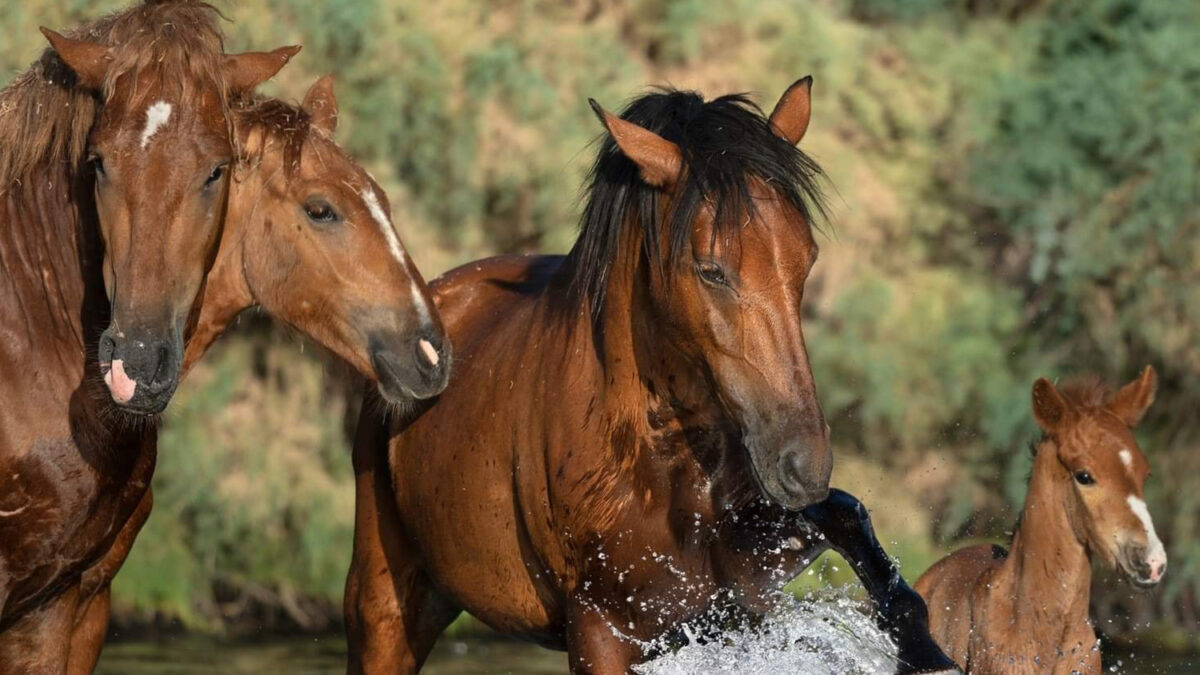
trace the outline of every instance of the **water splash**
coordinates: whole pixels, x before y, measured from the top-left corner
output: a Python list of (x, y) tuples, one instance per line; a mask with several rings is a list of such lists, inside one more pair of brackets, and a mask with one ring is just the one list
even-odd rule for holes
[(693, 675), (700, 672), (709, 675), (772, 675), (784, 672), (817, 675), (895, 673), (896, 651), (894, 643), (844, 590), (828, 589), (800, 598), (785, 596), (757, 625), (720, 634), (715, 640), (698, 640), (693, 636), (705, 632), (696, 627), (684, 627), (688, 644), (633, 669), (640, 675)]

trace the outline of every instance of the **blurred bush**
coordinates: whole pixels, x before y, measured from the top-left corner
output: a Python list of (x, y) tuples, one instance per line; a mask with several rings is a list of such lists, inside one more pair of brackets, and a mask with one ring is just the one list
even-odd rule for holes
[[(920, 528), (880, 523), (913, 576), (940, 548), (963, 537), (1005, 537), (1024, 495), (1030, 439), (1029, 388), (1035, 377), (1096, 371), (1115, 385), (1152, 362), (1162, 374), (1159, 401), (1140, 433), (1156, 470), (1147, 495), (1172, 559), (1165, 589), (1138, 597), (1100, 577), (1095, 595), (1101, 630), (1117, 636), (1155, 619), (1194, 643), (1200, 597), (1200, 499), (1192, 484), (1200, 466), (1200, 137), (1200, 4), (1169, 0), (930, 0), (896, 3), (879, 0), (732, 0), (421, 1), (383, 0), (337, 3), (272, 0), (225, 5), (230, 50), (300, 43), (307, 47), (267, 91), (296, 100), (319, 73), (334, 72), (344, 118), (339, 137), (386, 185), (412, 255), (428, 274), (495, 251), (565, 251), (574, 237), (578, 190), (599, 129), (585, 102), (590, 95), (613, 109), (651, 84), (667, 83), (717, 93), (752, 90), (767, 109), (796, 77), (815, 74), (814, 122), (804, 146), (831, 175), (834, 213), (808, 293), (807, 341), (840, 454), (884, 470), (919, 500)], [(233, 336), (188, 383), (161, 439), (156, 511), (118, 582), (119, 601), (142, 612), (159, 611), (198, 626), (219, 624), (237, 597), (318, 599), (335, 608), (349, 543), (350, 473), (341, 424), (343, 389), (293, 343), (258, 334)], [(36, 0), (0, 7), (0, 70), (11, 76), (43, 48), (36, 25), (68, 26), (119, 3)], [(879, 492), (880, 501), (898, 504), (899, 493)]]

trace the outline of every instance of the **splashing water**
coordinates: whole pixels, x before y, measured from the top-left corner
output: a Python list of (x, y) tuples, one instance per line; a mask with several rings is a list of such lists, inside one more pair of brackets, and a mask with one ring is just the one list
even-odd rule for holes
[(640, 675), (693, 675), (699, 673), (711, 675), (772, 675), (784, 672), (817, 675), (868, 674), (896, 672), (896, 648), (892, 641), (845, 591), (831, 589), (800, 598), (785, 597), (755, 626), (723, 633), (715, 639), (701, 641), (694, 638), (696, 631), (685, 626), (688, 644), (633, 669)]

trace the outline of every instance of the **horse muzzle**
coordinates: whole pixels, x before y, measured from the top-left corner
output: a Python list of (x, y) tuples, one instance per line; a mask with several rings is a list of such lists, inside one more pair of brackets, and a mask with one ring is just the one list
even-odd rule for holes
[(440, 334), (425, 331), (404, 340), (397, 347), (380, 340), (371, 340), (370, 358), (381, 392), (386, 399), (395, 402), (414, 399), (419, 400), (431, 398), (444, 391), (449, 381), (452, 354), (449, 342)]
[(182, 338), (176, 335), (164, 337), (142, 332), (122, 333), (110, 326), (101, 336), (99, 347), (100, 370), (113, 401), (122, 409), (135, 414), (150, 415), (161, 413), (170, 401), (179, 383), (181, 359), (183, 351)]
[(825, 500), (829, 492), (829, 482), (832, 466), (832, 458), (827, 445), (816, 449), (803, 442), (795, 441), (784, 444), (782, 448), (762, 447), (767, 444), (748, 439), (746, 444), (755, 481), (762, 492), (769, 500), (787, 509), (798, 511), (805, 507)]
[(1151, 551), (1142, 545), (1126, 545), (1121, 548), (1118, 558), (1121, 569), (1135, 587), (1146, 590), (1157, 586), (1162, 580), (1165, 574), (1167, 563), (1165, 552)]

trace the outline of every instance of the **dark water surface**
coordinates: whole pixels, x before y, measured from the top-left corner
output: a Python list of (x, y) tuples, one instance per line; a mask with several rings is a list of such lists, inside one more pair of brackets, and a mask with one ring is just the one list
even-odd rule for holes
[[(256, 642), (228, 642), (209, 638), (189, 636), (150, 642), (113, 642), (106, 647), (97, 672), (103, 675), (197, 675), (201, 674), (260, 675), (280, 673), (300, 675), (331, 675), (345, 673), (345, 640), (339, 635), (316, 638), (267, 640)], [(422, 673), (426, 675), (538, 675), (563, 674), (567, 672), (565, 655), (526, 643), (494, 638), (443, 638)], [(1140, 653), (1135, 655), (1114, 654), (1105, 658), (1105, 672), (1139, 675), (1176, 675), (1200, 673), (1200, 658), (1162, 657)]]

